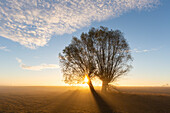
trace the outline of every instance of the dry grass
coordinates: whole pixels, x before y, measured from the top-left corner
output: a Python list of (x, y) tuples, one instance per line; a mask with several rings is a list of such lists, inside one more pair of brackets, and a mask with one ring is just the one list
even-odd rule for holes
[[(99, 113), (105, 111), (101, 109), (107, 109), (108, 107), (117, 112), (130, 113), (170, 113), (170, 88), (152, 87), (121, 87), (117, 88), (123, 93), (118, 93), (112, 92), (105, 94), (101, 94), (98, 87), (96, 89), (99, 95), (103, 100), (94, 97), (88, 88), (76, 87), (0, 87), (0, 113)], [(107, 104), (109, 106), (104, 106)]]

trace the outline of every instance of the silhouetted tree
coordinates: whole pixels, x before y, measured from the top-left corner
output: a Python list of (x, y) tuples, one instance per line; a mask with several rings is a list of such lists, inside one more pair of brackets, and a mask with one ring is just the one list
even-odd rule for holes
[[(94, 90), (93, 86), (91, 82), (91, 78), (95, 75), (93, 73), (95, 69), (95, 60), (93, 59), (94, 57), (89, 47), (91, 43), (89, 42), (83, 42), (83, 41), (78, 39), (75, 37), (74, 36), (70, 45), (66, 47), (65, 48), (63, 51), (63, 55), (61, 54), (59, 54), (61, 65), (62, 63), (64, 78), (66, 83), (73, 84), (79, 83), (82, 82), (85, 76), (85, 74), (88, 78), (89, 79), (88, 84), (92, 90)], [(82, 36), (80, 37), (83, 37), (83, 33)]]
[[(91, 28), (88, 33), (83, 33), (82, 32), (80, 40), (75, 37), (74, 37), (70, 45), (66, 47), (63, 51), (63, 55), (60, 54), (61, 62), (63, 67), (63, 71), (66, 83), (67, 82), (72, 82), (76, 79), (77, 81), (84, 77), (86, 73), (90, 78), (95, 76), (99, 77), (102, 82), (102, 91), (106, 92), (108, 84), (109, 83), (114, 81), (118, 78), (123, 75), (127, 73), (131, 67), (130, 62), (132, 59), (129, 46), (124, 37), (121, 31), (117, 30), (110, 30), (109, 32), (108, 28), (104, 27), (101, 26), (99, 29)], [(90, 88), (92, 86), (90, 80), (89, 84)]]

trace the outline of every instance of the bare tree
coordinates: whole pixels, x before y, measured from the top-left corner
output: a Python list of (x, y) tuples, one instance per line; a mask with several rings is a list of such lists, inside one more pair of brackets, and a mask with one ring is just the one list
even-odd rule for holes
[[(100, 81), (101, 79), (103, 83), (102, 86), (102, 91), (106, 92), (108, 84), (109, 83), (114, 81), (118, 78), (123, 75), (127, 73), (131, 67), (130, 62), (132, 59), (129, 46), (124, 37), (121, 31), (117, 30), (110, 30), (109, 32), (108, 28), (104, 27), (101, 26), (99, 29), (91, 28), (88, 33), (82, 33), (81, 38), (80, 40), (74, 37), (71, 44), (64, 49), (63, 51), (63, 55), (60, 54), (61, 60), (61, 62), (63, 66), (63, 71), (65, 78), (66, 81), (74, 81), (75, 79), (80, 80), (86, 73), (89, 77), (90, 78), (96, 76), (100, 78)], [(91, 80), (89, 85), (90, 87), (91, 85)]]

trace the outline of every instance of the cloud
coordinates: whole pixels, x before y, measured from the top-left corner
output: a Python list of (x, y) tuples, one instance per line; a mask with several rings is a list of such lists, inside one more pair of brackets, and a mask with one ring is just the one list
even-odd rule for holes
[(157, 51), (159, 49), (149, 49), (139, 50), (135, 48), (136, 49), (131, 50), (132, 52), (139, 53), (144, 53), (153, 51)]
[(16, 59), (20, 65), (21, 68), (27, 70), (39, 71), (45, 69), (56, 69), (60, 68), (59, 65), (53, 64), (42, 64), (34, 66), (29, 66), (24, 64), (21, 59), (17, 58)]
[(11, 51), (5, 46), (0, 46), (0, 50), (7, 51)]
[(89, 25), (95, 21), (101, 21), (107, 19), (111, 17), (117, 17), (128, 11), (139, 9), (137, 10), (148, 9), (153, 8), (159, 4), (159, 0), (0, 0), (0, 36), (4, 37), (19, 43), (24, 46), (29, 48), (34, 49), (40, 46), (45, 46), (48, 42), (53, 34), (61, 35), (65, 33), (71, 33), (76, 31), (76, 30)]

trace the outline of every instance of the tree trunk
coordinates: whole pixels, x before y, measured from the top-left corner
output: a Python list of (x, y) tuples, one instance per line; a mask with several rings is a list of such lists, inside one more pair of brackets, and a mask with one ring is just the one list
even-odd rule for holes
[(89, 78), (89, 83), (88, 84), (91, 91), (94, 91), (94, 87), (90, 79)]
[(108, 82), (106, 81), (102, 81), (102, 90), (100, 91), (105, 92), (106, 92), (108, 87)]

